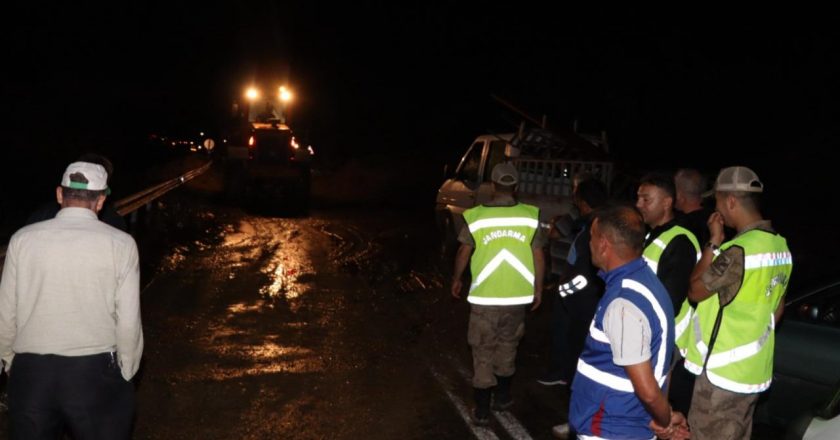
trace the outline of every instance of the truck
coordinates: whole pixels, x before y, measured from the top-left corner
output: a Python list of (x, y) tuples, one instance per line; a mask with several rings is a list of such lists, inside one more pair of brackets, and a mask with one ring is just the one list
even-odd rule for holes
[(284, 88), (281, 88), (281, 96), (260, 98), (261, 94), (252, 88), (246, 94), (246, 103), (236, 103), (225, 150), (225, 171), (226, 191), (230, 198), (251, 201), (259, 198), (282, 202), (284, 207), (306, 212), (309, 206), (311, 181), (311, 159), (314, 153), (311, 147), (299, 143), (290, 127), (286, 124), (285, 103), (281, 98)]
[[(450, 257), (458, 245), (457, 236), (464, 223), (463, 212), (467, 209), (489, 201), (494, 193), (490, 176), (494, 166), (504, 161), (513, 162), (519, 173), (519, 181), (515, 194), (518, 201), (540, 207), (540, 227), (547, 227), (558, 218), (575, 219), (577, 213), (572, 202), (573, 180), (575, 176), (586, 174), (602, 181), (607, 189), (611, 187), (613, 175), (613, 163), (609, 160), (608, 147), (605, 135), (600, 138), (581, 136), (574, 132), (558, 133), (542, 128), (526, 130), (521, 126), (518, 133), (492, 134), (481, 134), (469, 145), (451, 174), (446, 167), (446, 176), (436, 195), (435, 216), (441, 239), (441, 250), (445, 257)], [(572, 238), (570, 231), (561, 231), (561, 238), (551, 244), (553, 258), (561, 258), (569, 246)]]

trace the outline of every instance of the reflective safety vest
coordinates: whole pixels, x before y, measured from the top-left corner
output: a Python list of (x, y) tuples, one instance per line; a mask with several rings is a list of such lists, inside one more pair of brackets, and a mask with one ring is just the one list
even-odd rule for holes
[(573, 383), (569, 414), (570, 425), (580, 435), (596, 436), (606, 438), (653, 438), (653, 433), (648, 426), (651, 416), (637, 396), (624, 367), (614, 364), (610, 341), (604, 331), (603, 323), (606, 311), (611, 302), (619, 298), (629, 301), (643, 312), (651, 329), (650, 341), (651, 365), (654, 377), (661, 388), (665, 387), (674, 346), (673, 325), (674, 321), (673, 308), (667, 291), (643, 259), (639, 258), (604, 274), (606, 290), (600, 302), (585, 342), (585, 348), (578, 361), (577, 370)]
[[(776, 233), (753, 229), (722, 245), (721, 252), (733, 246), (743, 247), (745, 255), (745, 263), (743, 279), (740, 289), (734, 299), (721, 310), (718, 294), (713, 295), (698, 304), (696, 312), (690, 323), (693, 343), (688, 346), (685, 367), (694, 374), (702, 374), (704, 366), (710, 382), (719, 387), (736, 393), (756, 393), (766, 390), (771, 384), (775, 335), (774, 334), (775, 323), (774, 314), (785, 292), (792, 269), (792, 258), (785, 239)], [(709, 354), (709, 346), (717, 319), (720, 320), (717, 336)]]
[[(683, 235), (687, 237), (694, 247), (697, 255), (697, 262), (702, 256), (700, 246), (694, 234), (687, 229), (679, 225), (675, 225), (662, 233), (644, 249), (643, 258), (655, 273), (657, 273), (660, 259), (665, 250), (672, 240), (678, 236)], [(681, 305), (680, 310), (675, 319), (677, 324), (675, 326), (676, 344), (684, 358), (686, 354), (686, 348), (691, 342), (690, 334), (686, 330), (693, 314), (693, 309), (686, 298)]]
[(468, 301), (473, 304), (490, 305), (505, 305), (528, 304), (533, 302), (535, 281), (533, 256), (531, 245), (539, 224), (539, 208), (530, 205), (521, 203), (511, 206), (486, 206), (482, 205), (466, 210), (463, 214), (476, 245), (471, 261), (472, 280)]

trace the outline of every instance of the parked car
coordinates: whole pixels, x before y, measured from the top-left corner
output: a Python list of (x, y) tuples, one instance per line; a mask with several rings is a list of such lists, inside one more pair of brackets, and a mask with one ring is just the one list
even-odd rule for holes
[(760, 397), (754, 421), (784, 433), (784, 439), (807, 439), (811, 440), (840, 439), (840, 336), (840, 280), (800, 292), (788, 292), (784, 316), (776, 330), (774, 369), (774, 379), (770, 389)]

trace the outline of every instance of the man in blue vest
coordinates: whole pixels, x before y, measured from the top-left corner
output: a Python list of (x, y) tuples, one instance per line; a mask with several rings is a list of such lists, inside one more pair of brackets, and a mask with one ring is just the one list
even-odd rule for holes
[[(689, 418), (695, 439), (750, 439), (753, 413), (759, 394), (771, 386), (775, 325), (781, 319), (784, 303), (783, 299), (792, 270), (792, 258), (785, 239), (774, 231), (769, 221), (763, 219), (759, 209), (759, 197), (763, 191), (763, 184), (751, 169), (740, 166), (721, 169), (715, 184), (716, 210), (708, 220), (710, 237), (703, 250), (702, 258), (693, 271), (688, 298), (698, 304), (687, 333), (690, 339), (684, 367), (696, 375)], [(738, 232), (731, 240), (724, 242), (724, 225), (733, 228)]]
[(462, 244), (456, 255), (451, 291), (454, 298), (460, 298), (463, 272), (469, 262), (472, 276), (468, 299), (471, 310), (467, 339), (472, 349), (474, 374), (472, 380), (475, 400), (474, 423), (481, 425), (489, 424), (491, 397), (494, 410), (504, 411), (513, 405), (513, 400), (510, 392), (511, 380), (515, 370), (515, 360), (518, 343), (524, 334), (524, 319), (527, 305), (532, 304), (531, 311), (540, 305), (544, 272), (543, 247), (545, 243), (545, 232), (539, 223), (539, 208), (516, 202), (513, 193), (519, 178), (516, 168), (510, 163), (501, 163), (494, 167), (491, 174), (494, 190), (491, 202), (464, 211), (465, 225), (458, 237)]
[(664, 393), (674, 345), (674, 312), (667, 291), (641, 256), (645, 232), (644, 224), (639, 212), (628, 206), (611, 206), (596, 211), (591, 228), (590, 248), (593, 264), (601, 269), (600, 275), (605, 281), (606, 289), (592, 323), (573, 383), (569, 419), (572, 428), (582, 439), (650, 439), (656, 435), (662, 438), (685, 438), (688, 434), (685, 418), (681, 413), (672, 410)]

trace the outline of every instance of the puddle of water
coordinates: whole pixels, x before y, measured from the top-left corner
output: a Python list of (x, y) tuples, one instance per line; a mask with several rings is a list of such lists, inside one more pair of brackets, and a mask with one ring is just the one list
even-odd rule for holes
[(278, 250), (264, 267), (261, 272), (268, 275), (269, 283), (260, 289), (260, 293), (263, 297), (272, 298), (284, 298), (288, 300), (299, 298), (307, 289), (302, 285), (309, 277), (304, 274), (312, 272), (308, 257), (298, 245)]

